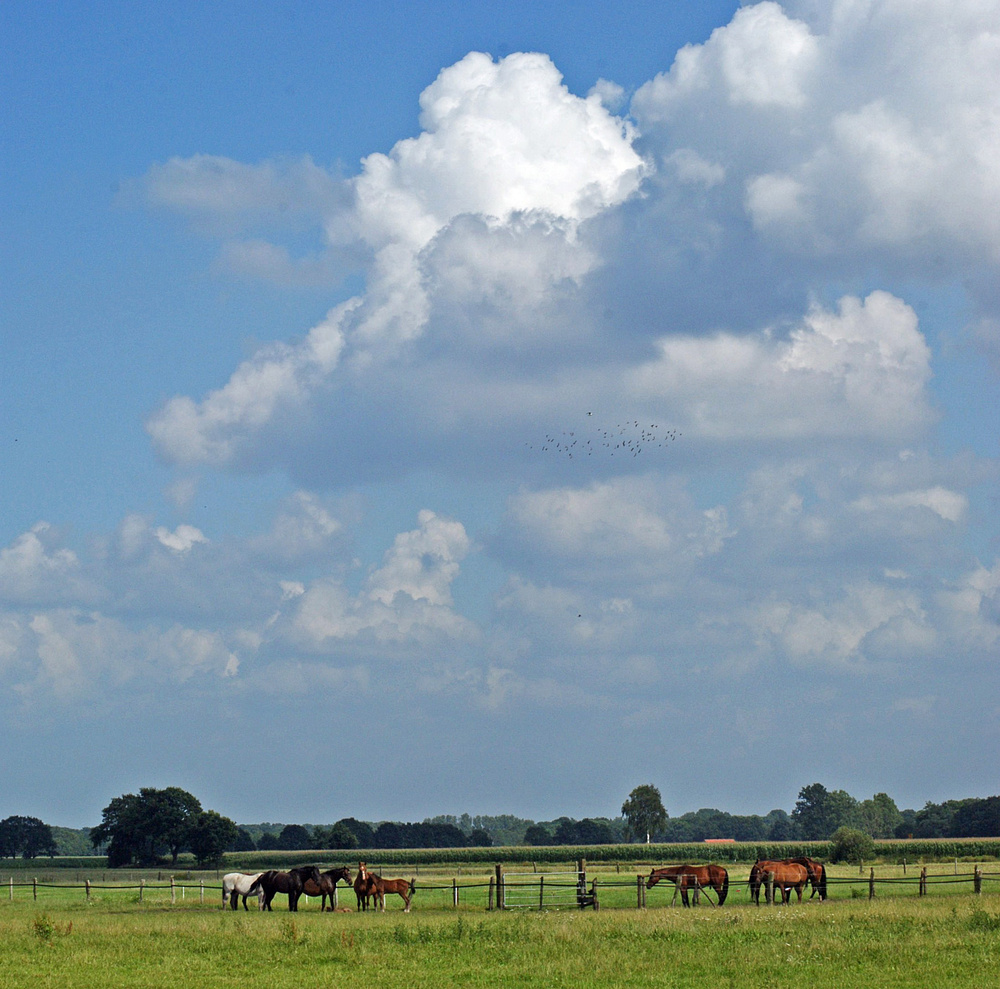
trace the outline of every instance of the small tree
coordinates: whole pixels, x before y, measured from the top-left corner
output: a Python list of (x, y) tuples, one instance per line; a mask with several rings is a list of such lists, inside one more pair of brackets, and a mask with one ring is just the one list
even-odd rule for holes
[(837, 829), (832, 836), (831, 861), (836, 862), (847, 862), (860, 865), (865, 861), (872, 861), (875, 856), (875, 844), (871, 836), (859, 830), (845, 826)]
[(469, 836), (469, 840), (472, 847), (478, 847), (487, 848), (493, 846), (493, 840), (489, 833), (480, 828), (473, 828)]
[(342, 825), (352, 832), (357, 840), (357, 845), (354, 847), (365, 848), (374, 848), (374, 830), (368, 822), (359, 821), (352, 817), (350, 818), (342, 819), (336, 823)]
[(226, 851), (255, 851), (256, 845), (250, 833), (244, 827), (238, 827), (238, 835), (235, 841), (231, 845), (227, 847)]
[(295, 824), (284, 826), (278, 837), (281, 850), (306, 850), (313, 847), (313, 839), (307, 828), (302, 825)]
[(190, 828), (189, 843), (200, 867), (217, 866), (221, 861), (224, 852), (238, 841), (240, 830), (232, 820), (212, 810), (200, 813)]
[(651, 836), (664, 828), (669, 817), (661, 799), (660, 791), (653, 785), (647, 784), (638, 786), (631, 791), (627, 800), (623, 803), (621, 812), (627, 823), (626, 833), (629, 840), (648, 840)]
[(553, 837), (548, 830), (541, 825), (537, 824), (531, 824), (526, 830), (524, 835), (523, 842), (525, 845), (538, 846), (549, 845), (553, 843)]
[(342, 822), (338, 822), (332, 826), (327, 834), (328, 844), (329, 849), (344, 850), (353, 849), (359, 847), (359, 843), (357, 838), (353, 831)]

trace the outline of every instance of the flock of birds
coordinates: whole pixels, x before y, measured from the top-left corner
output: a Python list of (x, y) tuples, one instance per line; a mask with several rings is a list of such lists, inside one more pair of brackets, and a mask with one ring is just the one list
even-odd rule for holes
[[(547, 433), (541, 443), (526, 442), (525, 446), (531, 449), (554, 453), (571, 458), (605, 454), (636, 457), (646, 449), (664, 448), (683, 434), (674, 429), (662, 429), (658, 424), (648, 424), (636, 419), (616, 423), (614, 427), (599, 427), (582, 430), (567, 430), (560, 433)], [(593, 412), (587, 412), (589, 418)]]

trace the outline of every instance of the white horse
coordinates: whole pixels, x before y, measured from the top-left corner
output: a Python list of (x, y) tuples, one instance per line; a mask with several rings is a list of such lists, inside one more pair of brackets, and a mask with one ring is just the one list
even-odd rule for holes
[[(249, 874), (231, 873), (223, 876), (222, 897), (223, 908), (229, 903), (233, 910), (238, 910), (238, 896), (242, 895), (244, 909), (248, 911), (247, 898), (254, 883), (263, 873)], [(263, 911), (265, 894), (262, 887), (258, 886), (255, 892), (258, 899), (259, 909)]]

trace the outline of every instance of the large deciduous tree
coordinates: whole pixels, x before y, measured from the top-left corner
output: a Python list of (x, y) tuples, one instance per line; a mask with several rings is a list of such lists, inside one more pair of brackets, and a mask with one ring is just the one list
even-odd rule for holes
[(661, 798), (660, 791), (654, 785), (646, 784), (634, 788), (622, 806), (621, 812), (627, 823), (627, 832), (628, 840), (649, 840), (651, 836), (664, 828), (668, 819), (668, 815)]
[(827, 840), (839, 827), (858, 827), (860, 814), (858, 802), (844, 790), (828, 791), (822, 784), (814, 783), (801, 789), (794, 809), (791, 815), (799, 827), (803, 840)]
[(26, 859), (31, 859), (41, 854), (56, 855), (56, 844), (50, 827), (38, 818), (14, 815), (0, 821), (0, 858), (13, 858), (19, 855)]
[(142, 788), (138, 794), (125, 794), (112, 800), (102, 813), (102, 823), (91, 830), (91, 839), (95, 847), (107, 843), (108, 866), (112, 868), (130, 864), (152, 865), (168, 853), (174, 865), (181, 849), (190, 844), (192, 827), (202, 812), (201, 804), (194, 796), (178, 787), (169, 787), (164, 789)]

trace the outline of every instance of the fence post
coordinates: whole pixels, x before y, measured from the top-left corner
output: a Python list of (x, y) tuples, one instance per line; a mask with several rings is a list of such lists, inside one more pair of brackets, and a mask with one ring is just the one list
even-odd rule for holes
[(32, 882), (33, 892), (33, 900), (37, 901), (37, 877), (34, 877)]
[(89, 903), (91, 894), (91, 886), (90, 881), (88, 878), (85, 882), (86, 899)]
[(982, 888), (982, 869), (977, 865), (974, 870), (974, 874), (973, 878), (974, 884), (974, 891), (977, 895), (981, 894)]
[(598, 881), (596, 878), (592, 881), (591, 890), (591, 894), (593, 903), (593, 907), (595, 911), (599, 910)]
[(503, 878), (503, 870), (502, 865), (498, 863), (495, 867), (496, 889), (496, 908), (501, 911), (505, 909)]
[(203, 879), (200, 883), (200, 904), (204, 905), (204, 882)]
[(494, 907), (495, 883), (495, 879), (492, 875), (490, 878), (488, 894), (488, 902), (487, 911), (493, 911)]
[(926, 895), (927, 889), (927, 869), (925, 865), (921, 870), (919, 884), (919, 890), (918, 895), (922, 896)]
[(453, 899), (453, 907), (457, 909), (459, 905), (459, 893), (457, 884), (457, 880), (453, 877), (452, 885)]
[(170, 878), (171, 901), (171, 905), (175, 905), (176, 901), (176, 897), (175, 880), (173, 874)]
[(143, 897), (145, 881), (141, 877), (139, 885), (139, 902), (143, 902)]
[(9, 882), (9, 897), (10, 901), (13, 901), (14, 895), (14, 881), (11, 875)]
[(869, 885), (869, 900), (874, 899), (876, 895), (875, 890), (875, 884), (874, 869), (873, 866), (870, 870)]
[(902, 860), (903, 871), (903, 875), (906, 876), (907, 874), (907, 863), (905, 857)]
[(774, 901), (774, 871), (768, 871), (765, 876), (765, 901), (766, 905), (773, 905)]
[(584, 908), (586, 896), (586, 860), (582, 858), (577, 860), (577, 892), (578, 906), (582, 909)]
[(636, 876), (637, 902), (637, 909), (642, 909), (643, 905), (643, 898), (642, 894), (643, 890), (642, 876), (640, 874)]
[(540, 912), (543, 909), (544, 903), (544, 875), (539, 875), (539, 903), (538, 908)]

